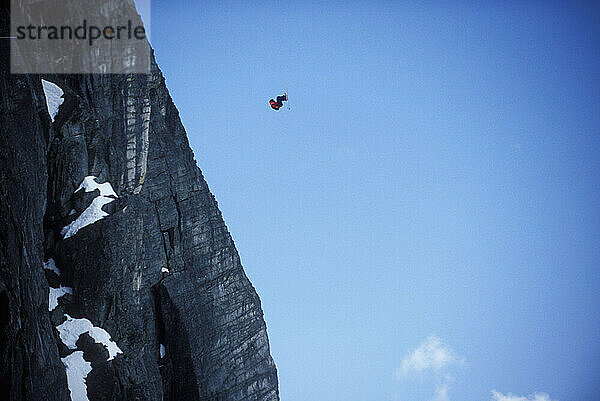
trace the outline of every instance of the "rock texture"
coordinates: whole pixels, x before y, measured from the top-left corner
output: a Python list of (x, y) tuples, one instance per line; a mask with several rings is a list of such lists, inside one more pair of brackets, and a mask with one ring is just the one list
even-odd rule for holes
[[(68, 75), (42, 76), (9, 74), (7, 41), (0, 41), (0, 222), (0, 400), (76, 400), (68, 388), (64, 361), (72, 361), (81, 354), (92, 366), (85, 379), (88, 400), (211, 400), (279, 400), (277, 374), (270, 352), (259, 296), (244, 273), (238, 254), (216, 202), (195, 161), (177, 111), (169, 95), (162, 74), (153, 61), (151, 75)], [(66, 240), (60, 231), (83, 214), (101, 193), (100, 189), (76, 191), (85, 178), (93, 176), (98, 184), (108, 183), (117, 195), (101, 208), (108, 215), (82, 228)], [(57, 329), (69, 317), (89, 320), (123, 351), (111, 359), (106, 344), (94, 337), (94, 331), (79, 333), (74, 350), (63, 343)], [(41, 79), (55, 83), (64, 91), (64, 100), (53, 122), (47, 111)], [(49, 288), (72, 287), (72, 294), (62, 290), (57, 306), (49, 312)], [(2, 2), (1, 21), (3, 28), (7, 26), (7, 6)], [(44, 269), (44, 261), (52, 259), (58, 269)]]

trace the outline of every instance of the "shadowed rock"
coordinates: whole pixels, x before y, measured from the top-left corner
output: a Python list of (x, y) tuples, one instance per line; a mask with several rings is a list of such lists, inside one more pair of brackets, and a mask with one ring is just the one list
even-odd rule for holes
[[(243, 271), (240, 259), (217, 204), (197, 166), (184, 129), (161, 74), (153, 60), (150, 75), (62, 75), (42, 77), (60, 87), (65, 97), (53, 124), (46, 108), (40, 75), (9, 75), (5, 57), (1, 59), (0, 218), (3, 223), (0, 233), (0, 400), (69, 400), (69, 390), (58, 350), (65, 351), (50, 322), (48, 308), (48, 286), (42, 262), (52, 256), (62, 274), (51, 276), (51, 284), (73, 287), (73, 296), (64, 297), (52, 316), (55, 324), (63, 313), (88, 320), (107, 331), (123, 352), (113, 359), (102, 362), (102, 347), (83, 334), (78, 344), (93, 363), (86, 383), (89, 400), (279, 400), (277, 374), (269, 349), (266, 327), (258, 295)], [(98, 184), (108, 183), (119, 197), (101, 209), (109, 215), (81, 228), (66, 240), (60, 231), (87, 209), (99, 191), (74, 193), (86, 176), (94, 176)], [(166, 347), (161, 358), (160, 344)]]

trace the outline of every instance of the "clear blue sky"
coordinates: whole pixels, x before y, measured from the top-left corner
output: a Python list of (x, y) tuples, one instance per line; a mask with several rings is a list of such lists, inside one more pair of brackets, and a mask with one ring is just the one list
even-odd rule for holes
[[(170, 0), (152, 2), (152, 43), (199, 164), (220, 205), (247, 272), (262, 298), (273, 355), (278, 366), (282, 401), (431, 401), (444, 384), (450, 401), (488, 401), (494, 391), (526, 396), (541, 390), (557, 401), (589, 401), (600, 398), (600, 13), (592, 3), (569, 1), (428, 2), (412, 7), (395, 2), (207, 2)], [(434, 334), (457, 360), (436, 370), (396, 374), (406, 356)], [(266, 103), (288, 86), (292, 111), (273, 112)]]

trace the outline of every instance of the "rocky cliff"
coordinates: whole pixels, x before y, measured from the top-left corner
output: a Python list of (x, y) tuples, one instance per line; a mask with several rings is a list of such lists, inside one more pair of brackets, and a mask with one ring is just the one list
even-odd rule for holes
[[(151, 74), (10, 75), (8, 40), (0, 40), (0, 86), (0, 400), (192, 400), (278, 400), (277, 372), (270, 351), (259, 297), (244, 272), (234, 242), (190, 148), (187, 137), (160, 71), (153, 60)], [(1, 25), (6, 35), (9, 6), (2, 1)]]

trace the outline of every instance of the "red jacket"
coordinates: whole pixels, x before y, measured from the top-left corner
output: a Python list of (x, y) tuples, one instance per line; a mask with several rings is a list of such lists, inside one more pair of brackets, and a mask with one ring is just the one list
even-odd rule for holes
[(269, 102), (271, 107), (276, 110), (279, 110), (281, 106), (276, 103), (278, 102), (275, 102), (272, 98)]

